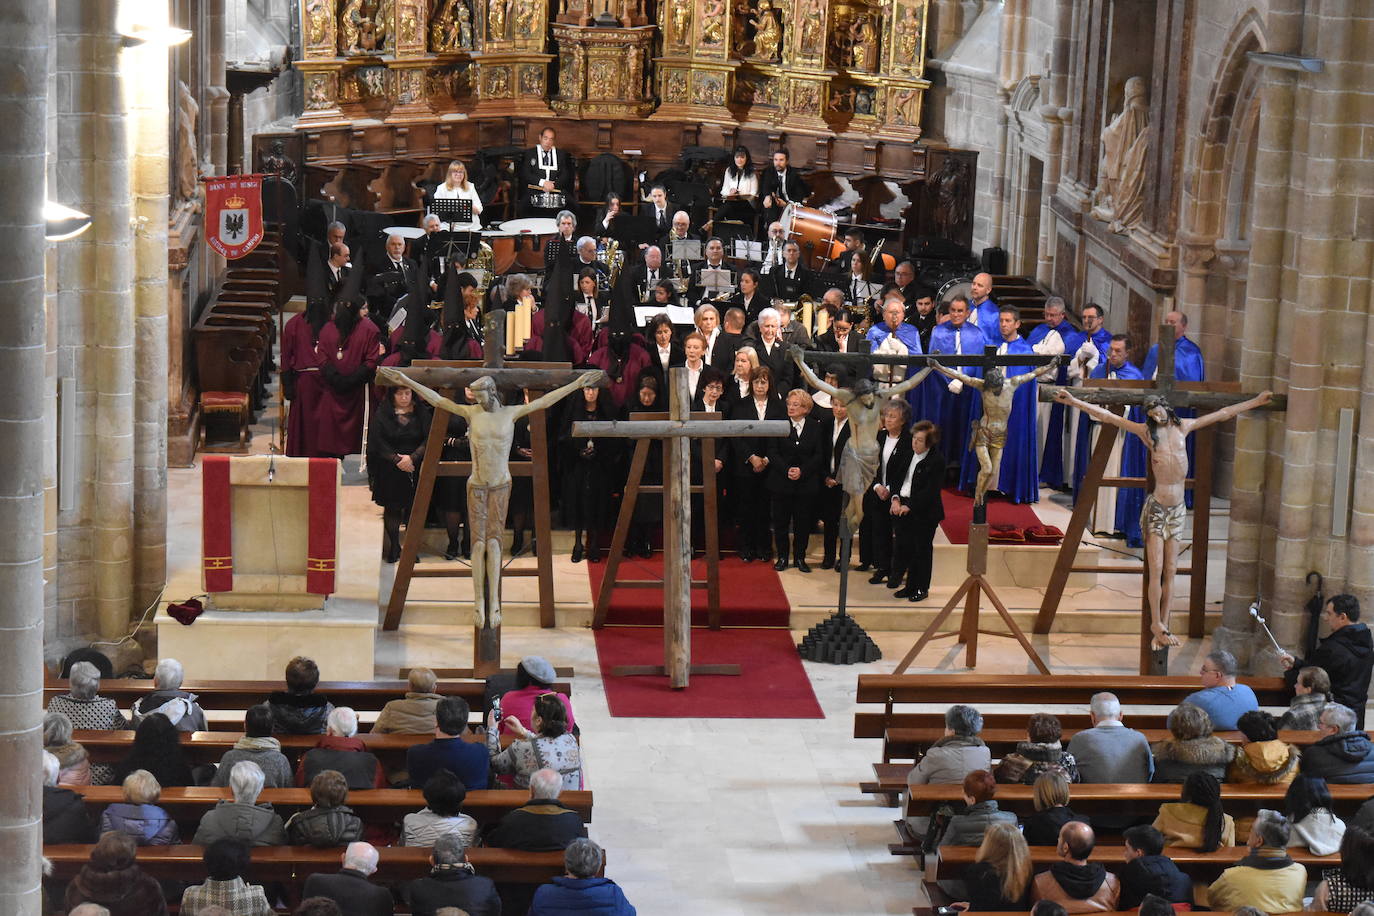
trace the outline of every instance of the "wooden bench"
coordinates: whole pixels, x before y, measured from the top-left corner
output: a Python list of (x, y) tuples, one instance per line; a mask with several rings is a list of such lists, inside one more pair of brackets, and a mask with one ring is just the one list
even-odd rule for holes
[[(93, 763), (116, 763), (129, 752), (136, 732), (129, 730), (74, 730), (72, 739), (86, 749)], [(241, 732), (221, 731), (181, 732), (180, 739), (187, 761), (192, 765), (217, 762), (242, 736)], [(365, 743), (367, 750), (377, 756), (383, 765), (391, 769), (404, 766), (406, 753), (410, 747), (432, 741), (433, 734), (413, 735), (360, 733), (357, 737)], [(320, 735), (276, 735), (283, 753), (294, 766), (301, 756), (317, 745)], [(484, 739), (470, 732), (464, 739), (476, 742)]]
[[(368, 823), (392, 823), (425, 807), (422, 791), (409, 789), (369, 789), (349, 791), (346, 805)], [(232, 800), (230, 788), (200, 787), (163, 788), (158, 804), (180, 823), (195, 824), (205, 812), (222, 800)], [(529, 800), (529, 791), (521, 789), (488, 789), (468, 791), (461, 810), (482, 824), (494, 822), (510, 811), (522, 806)], [(260, 794), (259, 802), (270, 803), (283, 820), (296, 811), (311, 807), (310, 790), (303, 788), (267, 789)], [(120, 786), (81, 786), (71, 788), (82, 796), (88, 809), (97, 809), (124, 800)], [(585, 822), (591, 822), (593, 794), (588, 790), (567, 790), (560, 794), (559, 801), (579, 814)]]
[[(944, 728), (925, 727), (921, 728), (888, 728), (883, 749), (883, 762), (918, 759), (927, 748), (943, 737)], [(1013, 752), (1018, 742), (1027, 740), (1025, 729), (985, 728), (978, 735), (988, 746), (994, 760)], [(1325, 737), (1325, 733), (1318, 731), (1284, 731), (1279, 732), (1280, 740), (1299, 747), (1310, 745)], [(1145, 738), (1152, 743), (1170, 738), (1172, 734), (1166, 729), (1139, 729)], [(1240, 744), (1246, 740), (1240, 731), (1218, 731), (1214, 735), (1233, 744)], [(1066, 747), (1077, 730), (1065, 729), (1060, 742)]]
[[(1181, 847), (1166, 847), (1162, 854), (1173, 860), (1181, 870), (1196, 879), (1212, 880), (1223, 870), (1233, 866), (1250, 852), (1247, 847), (1223, 847), (1209, 853)], [(958, 879), (965, 868), (975, 862), (977, 846), (946, 846), (939, 849), (936, 877), (943, 879)], [(1290, 857), (1313, 872), (1312, 879), (1318, 879), (1320, 870), (1340, 866), (1340, 857), (1338, 853), (1323, 856), (1312, 853), (1303, 847), (1293, 847), (1288, 850)], [(1089, 857), (1091, 861), (1098, 862), (1110, 871), (1116, 872), (1125, 866), (1124, 847), (1097, 845)], [(1031, 846), (1029, 849), (1034, 872), (1038, 873), (1061, 860), (1053, 846)]]

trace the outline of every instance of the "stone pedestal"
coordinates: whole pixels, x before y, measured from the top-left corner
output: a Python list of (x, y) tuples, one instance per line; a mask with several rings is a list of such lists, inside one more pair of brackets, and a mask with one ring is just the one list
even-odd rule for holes
[(554, 23), (553, 32), (560, 63), (558, 93), (551, 103), (554, 110), (561, 115), (575, 117), (642, 118), (653, 110), (654, 104), (645, 76), (647, 60), (657, 28), (650, 26), (631, 28), (607, 28), (572, 25)]

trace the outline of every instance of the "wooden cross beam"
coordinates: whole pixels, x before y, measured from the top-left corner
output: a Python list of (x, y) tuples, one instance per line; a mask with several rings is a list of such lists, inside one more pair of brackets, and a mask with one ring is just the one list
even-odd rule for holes
[(573, 437), (642, 438), (665, 439), (664, 483), (665, 507), (664, 582), (664, 666), (615, 670), (613, 674), (634, 674), (667, 675), (672, 689), (687, 688), (691, 674), (739, 674), (738, 666), (691, 666), (691, 583), (690, 438), (749, 437), (784, 437), (790, 434), (791, 423), (779, 420), (767, 421), (690, 420), (690, 398), (686, 368), (669, 369), (669, 421), (581, 421), (573, 424)]
[[(1194, 408), (1210, 411), (1249, 400), (1255, 394), (1242, 392), (1240, 384), (1220, 382), (1181, 382), (1175, 377), (1176, 335), (1173, 325), (1160, 325), (1156, 378), (1152, 380), (1086, 380), (1073, 394), (1082, 401), (1109, 407), (1120, 413), (1131, 406), (1142, 406), (1149, 397), (1163, 397), (1176, 408)], [(1105, 472), (1119, 428), (1101, 423), (1097, 443), (1094, 448), (1033, 629), (1036, 634), (1049, 633), (1070, 574), (1077, 572), (1134, 572), (1134, 567), (1075, 566), (1076, 556), (1101, 487), (1150, 487), (1150, 478), (1105, 477)], [(1212, 461), (1217, 428), (1208, 427), (1196, 432), (1195, 477), (1186, 482), (1194, 494), (1191, 564), (1176, 571), (1190, 576), (1189, 637), (1203, 637), (1209, 551)], [(1150, 645), (1148, 591), (1149, 561), (1142, 570), (1142, 635), (1139, 673), (1144, 674), (1166, 674), (1168, 650), (1153, 650)], [(1261, 410), (1286, 410), (1286, 396), (1276, 395)], [(1042, 385), (1039, 389), (1039, 400), (1054, 402), (1056, 386)]]

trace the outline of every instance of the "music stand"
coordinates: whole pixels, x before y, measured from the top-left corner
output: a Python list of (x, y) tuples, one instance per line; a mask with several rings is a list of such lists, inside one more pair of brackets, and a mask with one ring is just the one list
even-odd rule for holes
[(699, 273), (699, 284), (708, 297), (714, 297), (725, 291), (733, 291), (734, 287), (732, 273), (728, 268), (718, 268), (702, 267)]
[(451, 224), (458, 223), (465, 225), (471, 225), (473, 218), (472, 201), (465, 198), (436, 198), (433, 202), (431, 212), (439, 217), (442, 222)]
[(561, 258), (573, 259), (577, 255), (576, 241), (564, 241), (560, 236), (546, 240), (544, 247), (544, 258), (546, 266), (554, 264)]
[(703, 245), (698, 239), (676, 239), (671, 241), (671, 261), (700, 261), (703, 257)]

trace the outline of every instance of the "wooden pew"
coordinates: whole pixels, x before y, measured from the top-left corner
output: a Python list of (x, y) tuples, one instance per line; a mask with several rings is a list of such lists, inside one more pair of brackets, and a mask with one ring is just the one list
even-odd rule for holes
[[(396, 823), (406, 814), (417, 812), (426, 806), (421, 791), (408, 789), (370, 789), (349, 791), (346, 805), (367, 823)], [(222, 800), (233, 798), (229, 788), (201, 787), (173, 787), (163, 789), (157, 804), (168, 811), (177, 822), (194, 825), (205, 812)], [(487, 789), (468, 792), (461, 810), (482, 824), (493, 822), (529, 801), (529, 791), (521, 789)], [(283, 820), (296, 811), (311, 807), (310, 790), (303, 788), (268, 789), (261, 793), (258, 801), (270, 803)], [(75, 786), (71, 788), (81, 794), (87, 807), (94, 816), (105, 806), (123, 800), (121, 786)], [(579, 814), (585, 822), (591, 822), (593, 794), (588, 790), (567, 790), (560, 794), (559, 801)]]
[[(467, 857), (478, 873), (499, 883), (540, 884), (565, 873), (563, 851), (535, 852), (479, 847), (467, 849)], [(281, 846), (252, 848), (249, 876), (252, 883), (267, 881), (303, 882), (312, 873), (337, 871), (341, 864), (342, 848), (326, 848)], [(157, 878), (199, 882), (207, 877), (203, 862), (203, 847), (194, 844), (156, 847), (138, 847), (137, 860), (139, 867)], [(371, 880), (385, 884), (410, 880), (427, 874), (430, 868), (428, 847), (380, 847), (378, 870)], [(93, 845), (65, 844), (44, 846), (43, 853), (53, 864), (55, 878), (71, 880), (88, 862)]]
[[(1233, 866), (1249, 853), (1249, 848), (1243, 847), (1223, 847), (1209, 853), (1180, 847), (1166, 847), (1162, 853), (1173, 860), (1181, 870), (1196, 880), (1213, 881), (1222, 870)], [(943, 879), (958, 879), (965, 868), (975, 862), (977, 847), (967, 846), (948, 846), (939, 848), (937, 877)], [(1309, 869), (1311, 880), (1318, 880), (1322, 869), (1340, 866), (1339, 853), (1322, 856), (1314, 854), (1303, 847), (1293, 847), (1288, 850), (1290, 858)], [(1097, 845), (1089, 857), (1090, 861), (1099, 862), (1110, 871), (1117, 872), (1125, 866), (1124, 847)], [(1060, 860), (1054, 846), (1031, 846), (1029, 849), (1034, 872), (1039, 873)]]
[[(1087, 675), (1005, 675), (979, 674), (858, 675), (857, 703), (956, 703), (1087, 704), (1093, 694), (1105, 691), (1113, 692), (1123, 705), (1175, 705), (1201, 687), (1193, 676)], [(1243, 678), (1255, 692), (1262, 706), (1287, 704), (1292, 693), (1281, 678)]]
[[(885, 736), (883, 763), (895, 760), (916, 760), (927, 748), (944, 735), (944, 728), (889, 728)], [(1026, 740), (1026, 729), (984, 728), (979, 736), (989, 747), (994, 761), (1014, 751), (1017, 743)], [(1293, 731), (1285, 730), (1278, 733), (1281, 741), (1300, 747), (1312, 744), (1325, 737), (1325, 733), (1317, 731)], [(1166, 729), (1139, 729), (1147, 740), (1152, 743), (1170, 738), (1172, 734)], [(1244, 743), (1245, 737), (1238, 731), (1218, 731), (1214, 735), (1234, 744)], [(1060, 742), (1066, 747), (1077, 730), (1065, 729)]]

